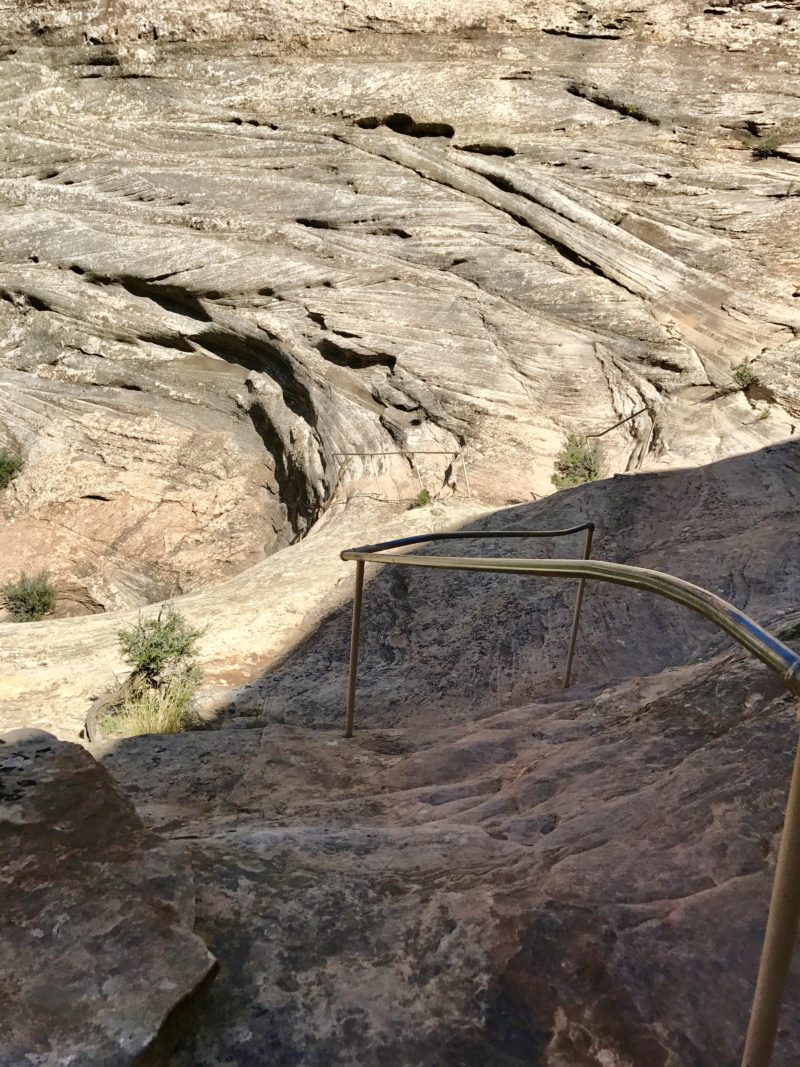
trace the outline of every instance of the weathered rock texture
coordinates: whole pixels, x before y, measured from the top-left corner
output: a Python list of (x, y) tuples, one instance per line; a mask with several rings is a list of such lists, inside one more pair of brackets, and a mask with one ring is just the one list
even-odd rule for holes
[[(239, 709), (257, 713), (251, 728), (105, 743), (96, 751), (151, 825), (190, 842), (199, 884), (198, 927), (227, 967), (203, 1029), (182, 1045), (176, 1062), (183, 1067), (257, 1064), (268, 1056), (275, 1064), (498, 1064), (515, 1067), (737, 1067), (752, 991), (797, 730), (794, 708), (775, 677), (683, 610), (642, 594), (593, 583), (588, 590), (574, 687), (564, 694), (558, 683), (570, 618), (572, 589), (553, 580), (423, 574), (386, 569), (367, 586), (356, 737), (342, 739), (348, 609), (335, 610), (300, 648), (238, 694)], [(593, 514), (600, 526), (598, 553), (698, 580), (735, 601), (795, 645), (800, 637), (796, 540), (800, 505), (797, 444), (695, 470), (626, 476), (494, 515), (491, 526), (545, 528)], [(774, 1065), (793, 1067), (800, 1030), (800, 970), (794, 967)], [(287, 553), (309, 551), (322, 529)]]
[(127, 1064), (164, 1063), (192, 1000), (216, 969), (216, 961), (193, 931), (195, 902), (192, 875), (181, 846), (165, 842), (143, 826), (129, 802), (119, 794), (106, 771), (84, 750), (38, 730), (0, 734), (0, 851), (4, 876), (0, 890), (0, 993), (0, 1059), (5, 1067), (58, 1067), (75, 1064), (109, 1067)]
[(634, 35), (657, 40), (680, 40), (736, 47), (774, 41), (777, 26), (784, 26), (786, 35), (795, 31), (796, 0), (721, 0), (717, 5), (701, 0), (667, 0), (651, 6), (620, 5), (619, 0), (504, 0), (487, 4), (479, 0), (350, 0), (345, 5), (335, 0), (320, 0), (312, 5), (301, 0), (194, 0), (185, 6), (163, 5), (151, 0), (1, 0), (0, 12), (13, 36), (35, 36), (49, 42), (79, 42), (104, 43), (153, 41), (246, 40), (313, 41), (333, 34), (367, 32), (371, 34), (456, 32), (487, 33), (539, 30), (576, 39), (615, 41)]
[[(282, 726), (108, 745), (105, 762), (156, 826), (191, 838), (199, 886), (199, 928), (226, 966), (204, 1027), (180, 1049), (177, 1065), (274, 1064), (537, 1065), (554, 1067), (737, 1067), (751, 994), (796, 731), (793, 711), (772, 679), (738, 656), (727, 656), (614, 687), (500, 711), (487, 705), (483, 719), (472, 726), (364, 729), (349, 743), (336, 733)], [(800, 1028), (800, 972), (792, 971), (775, 1067), (793, 1067)]]
[[(430, 528), (559, 527), (594, 519), (597, 556), (667, 570), (719, 592), (790, 640), (797, 640), (798, 572), (798, 165), (796, 5), (667, 3), (629, 11), (616, 4), (355, 3), (211, 5), (196, 1), (181, 9), (152, 4), (6, 4), (0, 199), (0, 445), (20, 451), (26, 465), (1, 500), (0, 581), (21, 568), (51, 567), (67, 612), (129, 611), (1, 629), (3, 721), (77, 735), (89, 702), (121, 668), (115, 630), (171, 590), (203, 636), (207, 706), (226, 730), (102, 743), (96, 750), (146, 823), (188, 846), (198, 881), (197, 927), (224, 966), (202, 1026), (181, 1044), (174, 1067), (495, 1065), (509, 1067), (736, 1067), (763, 928), (796, 726), (775, 680), (680, 608), (604, 586), (588, 589), (572, 691), (558, 688), (575, 590), (567, 583), (372, 571), (367, 589), (356, 739), (341, 739), (353, 566), (338, 561), (341, 548)], [(552, 465), (567, 431), (595, 434), (609, 480), (550, 497)], [(341, 452), (463, 450), (473, 495), (449, 456), (421, 460), (421, 476), (440, 497), (432, 509), (402, 510), (419, 485), (408, 460), (344, 461)], [(797, 1067), (800, 974), (792, 973), (775, 1067)], [(577, 555), (579, 545), (538, 542), (515, 552)], [(764, 159), (753, 154), (763, 134), (783, 142)], [(733, 375), (745, 363), (758, 380), (741, 389)]]
[[(134, 607), (226, 578), (305, 534), (324, 508), (354, 487), (374, 489), (370, 461), (342, 459), (350, 451), (464, 450), (475, 496), (498, 505), (548, 493), (553, 461), (567, 430), (598, 434), (634, 415), (598, 440), (607, 472), (704, 462), (760, 447), (793, 434), (800, 406), (797, 376), (797, 163), (790, 154), (755, 160), (758, 134), (795, 129), (796, 13), (787, 9), (782, 26), (765, 16), (772, 37), (751, 54), (650, 38), (638, 16), (624, 33), (593, 36), (342, 34), (314, 44), (104, 43), (46, 47), (15, 38), (0, 63), (4, 110), (0, 245), (0, 444), (22, 453), (25, 469), (1, 498), (0, 578), (46, 565), (58, 580), (64, 614)], [(411, 496), (416, 481), (409, 462), (377, 460), (380, 494)], [(731, 375), (745, 361), (759, 384), (741, 391)], [(441, 456), (422, 471), (439, 488), (449, 461)], [(397, 8), (398, 28), (413, 29), (422, 7)], [(81, 5), (60, 5), (63, 18), (82, 33)], [(47, 17), (47, 6), (23, 6), (23, 18)], [(736, 15), (702, 16), (711, 25), (728, 25)]]

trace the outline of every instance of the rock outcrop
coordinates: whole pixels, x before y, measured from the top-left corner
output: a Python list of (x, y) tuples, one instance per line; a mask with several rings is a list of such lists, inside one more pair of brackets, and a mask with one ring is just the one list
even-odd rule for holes
[(163, 1064), (187, 1022), (193, 1003), (216, 969), (216, 961), (193, 930), (195, 902), (193, 877), (183, 849), (144, 828), (129, 802), (119, 794), (107, 772), (84, 749), (37, 730), (17, 730), (0, 735), (0, 852), (4, 876), (0, 888), (0, 998), (0, 1059), (5, 1067), (61, 1067), (66, 1064), (118, 1067), (131, 1064)]
[[(559, 688), (575, 589), (568, 583), (369, 569), (355, 739), (341, 738), (353, 573), (341, 549), (428, 529), (553, 528), (594, 520), (596, 556), (668, 571), (719, 592), (791, 642), (799, 640), (798, 267), (798, 5), (682, 0), (628, 10), (618, 4), (429, 2), (159, 4), (1, 0), (0, 128), (0, 446), (21, 454), (24, 467), (0, 498), (0, 584), (19, 570), (51, 570), (67, 620), (0, 627), (0, 722), (77, 737), (89, 704), (122, 670), (116, 631), (169, 594), (203, 635), (204, 715), (220, 729), (91, 745), (111, 778), (74, 745), (19, 740), (12, 770), (8, 841), (18, 892), (6, 912), (23, 932), (2, 972), (27, 974), (12, 998), (9, 1056), (69, 1049), (121, 1064), (145, 1053), (179, 1002), (205, 982), (214, 962), (197, 937), (185, 848), (196, 878), (196, 929), (223, 966), (199, 1025), (178, 1043), (171, 1067), (496, 1065), (501, 1067), (733, 1067), (739, 1060), (797, 730), (777, 680), (681, 608), (626, 591), (589, 585), (571, 690)], [(568, 432), (593, 435), (607, 480), (552, 496), (552, 466)], [(82, 1031), (65, 1028), (51, 1049), (29, 1010), (55, 974), (59, 992), (80, 986)], [(796, 1067), (800, 971), (793, 967), (774, 1067)], [(145, 961), (119, 995), (119, 961), (142, 930)], [(544, 540), (514, 552), (576, 555), (580, 546)], [(40, 940), (53, 947), (49, 972), (24, 970)], [(136, 1002), (137, 1040), (112, 1021)], [(90, 959), (80, 939), (96, 915), (102, 932)], [(405, 510), (421, 483), (434, 494), (432, 506)], [(512, 551), (469, 542), (465, 553)]]
[[(464, 451), (473, 494), (488, 504), (519, 502), (550, 492), (552, 465), (567, 430), (597, 434), (606, 473), (708, 462), (790, 437), (800, 413), (796, 309), (797, 163), (790, 154), (754, 159), (760, 135), (794, 128), (794, 99), (784, 88), (797, 60), (791, 12), (769, 39), (770, 52), (725, 53), (683, 41), (652, 44), (638, 18), (621, 36), (340, 34), (307, 45), (252, 40), (249, 47), (191, 42), (40, 44), (16, 37), (0, 63), (4, 110), (0, 246), (0, 445), (22, 454), (24, 470), (0, 496), (0, 581), (23, 569), (49, 569), (62, 592), (62, 614), (133, 608), (228, 578), (305, 535), (326, 508), (356, 489), (409, 498), (418, 482), (410, 460), (348, 457), (351, 452)], [(432, 489), (466, 491), (447, 454), (417, 461)], [(744, 363), (754, 380), (743, 390), (732, 375)], [(86, 6), (62, 5), (67, 22)]]
[[(535, 1064), (540, 1067), (735, 1067), (740, 1057), (797, 734), (795, 709), (776, 678), (685, 610), (645, 595), (591, 583), (586, 598), (574, 686), (564, 693), (559, 680), (573, 603), (569, 583), (502, 577), (418, 574), (388, 567), (367, 584), (356, 736), (342, 739), (349, 608), (334, 609), (299, 648), (237, 695), (251, 728), (103, 743), (95, 751), (153, 826), (190, 842), (198, 879), (198, 928), (227, 968), (203, 1027), (177, 1050), (179, 1067), (219, 1067), (227, 1061), (326, 1064)], [(798, 648), (798, 445), (793, 444), (695, 470), (621, 477), (497, 514), (478, 526), (545, 528), (592, 515), (599, 523), (598, 553), (698, 580), (729, 597)], [(774, 1065), (792, 1067), (800, 1028), (800, 970), (794, 965)], [(322, 529), (286, 554), (310, 552)]]

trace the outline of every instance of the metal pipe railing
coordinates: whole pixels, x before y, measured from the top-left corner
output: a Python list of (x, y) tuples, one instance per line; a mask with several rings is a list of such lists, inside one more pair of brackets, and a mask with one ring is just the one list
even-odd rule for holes
[[(585, 531), (584, 559), (590, 556), (594, 524), (589, 522), (566, 529), (547, 531), (518, 530), (473, 532), (442, 532), (412, 536), (347, 551), (341, 554), (341, 559), (355, 559), (354, 553), (371, 553), (374, 561), (387, 562), (391, 560), (381, 557), (375, 561), (375, 554), (391, 548), (407, 547), (435, 541), (510, 538), (542, 538), (566, 536)], [(352, 737), (354, 729), (355, 700), (360, 638), (364, 566), (360, 560), (357, 565), (356, 585), (353, 607), (345, 737)], [(577, 595), (563, 687), (568, 688), (584, 590), (585, 581), (581, 579)]]
[[(424, 489), (419, 469), (416, 463), (416, 456), (445, 456), (452, 457), (453, 461), (460, 460), (466, 490), (467, 498), (471, 498), (471, 489), (464, 455), (461, 450), (456, 450), (404, 449), (406, 450), (382, 451), (361, 451), (333, 452), (333, 458), (338, 462), (343, 458), (347, 459), (356, 457), (369, 458), (373, 476), (378, 493), (380, 493), (380, 484), (374, 462), (375, 458), (398, 457), (410, 458), (412, 467), (417, 477), (420, 490)], [(343, 471), (346, 465), (340, 463), (340, 467)]]
[[(684, 605), (715, 624), (779, 675), (788, 690), (800, 698), (800, 657), (762, 627), (725, 600), (703, 588), (662, 572), (590, 559), (593, 526), (590, 522), (566, 531), (491, 531), (483, 533), (445, 533), (422, 535), (342, 551), (340, 558), (357, 562), (357, 581), (354, 605), (349, 674), (346, 737), (353, 736), (356, 684), (365, 562), (448, 570), (458, 570), (546, 577), (578, 577), (580, 581), (574, 615), (564, 685), (569, 682), (585, 581), (597, 580), (651, 592)], [(764, 938), (741, 1067), (770, 1067), (781, 1005), (800, 920), (800, 746), (798, 742)], [(407, 553), (392, 555), (389, 550), (434, 541), (480, 537), (552, 537), (580, 531), (587, 530), (584, 560), (542, 560), (415, 556)]]

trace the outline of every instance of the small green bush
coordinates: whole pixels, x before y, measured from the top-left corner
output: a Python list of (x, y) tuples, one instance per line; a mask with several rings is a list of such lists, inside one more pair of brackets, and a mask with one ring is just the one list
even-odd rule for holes
[(139, 618), (135, 627), (128, 630), (120, 630), (117, 635), (122, 647), (124, 657), (137, 674), (141, 675), (148, 683), (153, 684), (168, 670), (175, 670), (187, 664), (196, 652), (197, 643), (204, 631), (192, 628), (181, 614), (169, 607), (166, 612), (162, 609), (156, 617), (148, 619)]
[(589, 444), (586, 436), (573, 433), (569, 433), (562, 448), (555, 460), (555, 471), (551, 478), (553, 485), (560, 489), (570, 488), (600, 479), (602, 475), (600, 459), (594, 446)]
[(101, 723), (101, 732), (123, 737), (129, 737), (157, 733), (163, 734), (176, 733), (195, 728), (201, 724), (193, 703), (201, 675), (200, 669), (191, 664), (153, 686), (141, 675), (134, 679), (124, 700), (113, 713), (105, 717)]
[(9, 583), (0, 588), (0, 600), (9, 613), (13, 622), (28, 622), (40, 620), (52, 611), (55, 605), (55, 590), (50, 582), (46, 573), (42, 572), (36, 575), (29, 576), (23, 572), (17, 581)]
[(758, 377), (750, 364), (743, 362), (734, 369), (733, 376), (735, 382), (740, 389), (745, 390), (749, 387), (758, 384)]
[(412, 501), (409, 506), (408, 510), (424, 507), (431, 503), (431, 495), (427, 489), (422, 489)]
[(161, 610), (157, 616), (146, 620), (139, 618), (135, 627), (117, 632), (125, 659), (134, 668), (127, 684), (125, 697), (101, 723), (101, 731), (120, 736), (134, 736), (150, 733), (173, 733), (197, 727), (200, 721), (194, 706), (194, 698), (202, 676), (201, 670), (192, 660), (203, 631), (191, 627), (183, 616), (170, 606)]
[(772, 134), (760, 138), (753, 150), (753, 157), (756, 159), (762, 159), (771, 157), (777, 155), (779, 147), (784, 143), (784, 139), (778, 134)]
[(7, 487), (22, 467), (22, 462), (19, 457), (3, 449), (0, 449), (0, 490)]

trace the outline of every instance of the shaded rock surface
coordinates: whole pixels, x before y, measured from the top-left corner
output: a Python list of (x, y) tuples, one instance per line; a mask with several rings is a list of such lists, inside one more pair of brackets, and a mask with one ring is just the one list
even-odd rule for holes
[[(252, 728), (104, 743), (94, 749), (150, 825), (189, 844), (198, 878), (198, 928), (222, 962), (205, 1027), (179, 1047), (175, 1065), (274, 1064), (489, 1064), (565, 1067), (737, 1067), (749, 1008), (797, 733), (795, 708), (774, 676), (681, 610), (648, 597), (593, 583), (588, 590), (575, 685), (563, 693), (558, 682), (573, 600), (549, 581), (420, 576), (386, 569), (368, 585), (356, 737), (342, 739), (348, 610), (334, 610), (303, 646), (238, 695)], [(492, 516), (491, 525), (546, 527), (582, 517), (601, 505), (602, 553), (703, 581), (771, 625), (782, 638), (800, 648), (796, 538), (800, 489), (796, 443), (696, 470), (622, 477)], [(794, 965), (785, 1002), (775, 1067), (793, 1067), (800, 1030), (800, 970)]]
[[(729, 655), (603, 690), (487, 713), (472, 726), (360, 731), (351, 743), (332, 731), (285, 726), (108, 743), (100, 755), (150, 823), (190, 843), (198, 878), (198, 928), (222, 961), (204, 1027), (178, 1049), (175, 1065), (272, 1064), (492, 1064), (558, 1067), (736, 1067), (757, 963), (796, 730), (793, 710), (774, 681), (739, 655)], [(800, 971), (792, 970), (775, 1067), (792, 1067), (799, 1028)]]
[(0, 734), (0, 851), (4, 875), (0, 887), (0, 1014), (0, 1059), (6, 1067), (81, 1065), (100, 1067), (164, 1063), (185, 1022), (183, 1015), (216, 968), (216, 961), (193, 930), (195, 902), (194, 880), (182, 846), (164, 841), (145, 827), (102, 767), (78, 745), (62, 742), (42, 731), (22, 730)]

